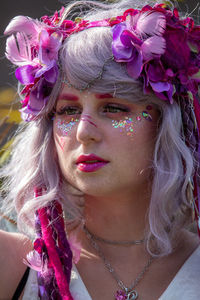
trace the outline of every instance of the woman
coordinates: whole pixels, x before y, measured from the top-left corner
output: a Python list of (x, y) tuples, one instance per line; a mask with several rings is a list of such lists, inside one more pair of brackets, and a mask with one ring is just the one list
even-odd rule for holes
[[(33, 245), (34, 251), (27, 255), (26, 264), (31, 268), (22, 299), (106, 299), (163, 299), (199, 299), (200, 291), (198, 279), (200, 250), (198, 237), (185, 229), (193, 220), (193, 213), (198, 219), (199, 167), (199, 104), (198, 99), (199, 49), (199, 29), (190, 18), (180, 19), (177, 10), (163, 4), (148, 6), (146, 2), (129, 0), (110, 5), (93, 2), (76, 2), (50, 17), (44, 16), (40, 21), (21, 16), (14, 18), (4, 32), (10, 36), (7, 41), (6, 56), (17, 66), (16, 77), (23, 86), (21, 90), (22, 104), (21, 114), (23, 119), (29, 122), (17, 137), (11, 160), (1, 173), (6, 179), (4, 186), (8, 189), (4, 210), (16, 207), (19, 229), (35, 239)], [(3, 277), (1, 298), (11, 298), (25, 270), (21, 260), (31, 248), (31, 244), (27, 239), (25, 248), (21, 239), (2, 232), (2, 273), (7, 275)], [(12, 239), (15, 250), (14, 256), (18, 264), (5, 261), (11, 254), (9, 244)], [(77, 11), (78, 5), (82, 11), (81, 18)], [(11, 272), (15, 274), (8, 285)]]

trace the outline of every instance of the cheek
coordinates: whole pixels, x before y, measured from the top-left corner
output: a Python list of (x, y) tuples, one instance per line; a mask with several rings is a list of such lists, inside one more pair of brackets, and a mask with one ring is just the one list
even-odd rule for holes
[(78, 119), (72, 118), (71, 117), (70, 121), (63, 120), (60, 118), (59, 118), (54, 121), (54, 138), (56, 142), (56, 143), (61, 149), (63, 152), (68, 137), (70, 137), (73, 130), (76, 126), (79, 121)]
[(150, 106), (149, 105), (148, 109), (141, 112), (140, 112), (133, 117), (129, 117), (127, 116), (121, 120), (112, 120), (112, 127), (119, 131), (120, 134), (126, 135), (131, 138), (134, 138), (137, 128), (141, 126), (138, 126), (144, 122), (142, 121), (152, 122), (153, 120), (153, 119), (149, 111), (147, 110), (150, 110)]
[(55, 129), (59, 135), (64, 137), (70, 135), (70, 134), (75, 126), (76, 126), (79, 121), (79, 119), (73, 118), (70, 119), (70, 121), (63, 120), (59, 118), (55, 122)]

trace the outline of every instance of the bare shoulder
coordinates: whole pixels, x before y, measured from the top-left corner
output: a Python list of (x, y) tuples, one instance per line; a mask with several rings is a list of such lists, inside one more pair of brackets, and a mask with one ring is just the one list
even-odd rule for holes
[(32, 247), (32, 243), (27, 237), (22, 234), (18, 233), (13, 233), (7, 232), (0, 230), (0, 279), (1, 277), (0, 284), (0, 299), (10, 299), (14, 293), (16, 288), (26, 269), (26, 265), (24, 265), (23, 260), (26, 257), (27, 253), (31, 251)]

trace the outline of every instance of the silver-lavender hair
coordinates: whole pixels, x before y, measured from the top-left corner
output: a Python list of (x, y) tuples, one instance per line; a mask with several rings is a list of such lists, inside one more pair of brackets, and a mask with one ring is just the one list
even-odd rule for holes
[[(0, 174), (6, 177), (5, 186), (9, 190), (4, 207), (15, 207), (17, 211), (19, 228), (24, 231), (24, 224), (26, 224), (29, 232), (34, 229), (33, 212), (40, 207), (55, 199), (62, 199), (67, 211), (67, 216), (74, 222), (80, 221), (83, 216), (81, 203), (78, 199), (82, 196), (80, 192), (73, 189), (62, 182), (52, 133), (52, 121), (48, 115), (53, 109), (63, 76), (75, 87), (81, 88), (92, 82), (91, 91), (103, 93), (110, 93), (117, 97), (140, 103), (154, 103), (160, 111), (160, 119), (154, 157), (152, 163), (153, 177), (152, 194), (148, 214), (146, 241), (148, 251), (161, 256), (172, 252), (176, 234), (185, 222), (190, 221), (190, 216), (185, 213), (185, 208), (189, 207), (186, 197), (186, 190), (188, 182), (193, 174), (193, 158), (182, 137), (182, 124), (180, 107), (175, 103), (171, 105), (150, 95), (144, 95), (142, 91), (142, 83), (135, 81), (127, 74), (125, 66), (110, 59), (112, 55), (111, 47), (112, 37), (111, 28), (100, 27), (88, 29), (72, 35), (66, 40), (60, 52), (60, 64), (62, 68), (59, 80), (55, 86), (48, 105), (40, 119), (27, 125), (17, 137), (14, 147), (11, 160)], [(79, 1), (66, 8), (66, 17), (77, 15), (77, 6), (93, 8), (84, 18), (92, 21), (120, 15), (128, 8), (140, 8), (146, 4), (153, 3), (141, 0), (122, 0), (121, 2), (107, 5), (98, 3), (94, 1)], [(36, 200), (33, 195), (34, 186), (45, 186), (46, 194)], [(95, 80), (104, 65), (104, 71), (100, 80)], [(65, 189), (67, 189), (69, 197), (64, 199)]]

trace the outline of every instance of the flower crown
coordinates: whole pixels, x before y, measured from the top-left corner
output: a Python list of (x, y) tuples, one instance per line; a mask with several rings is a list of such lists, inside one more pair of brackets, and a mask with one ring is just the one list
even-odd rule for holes
[[(200, 78), (200, 27), (194, 25), (194, 21), (190, 17), (180, 20), (177, 9), (172, 10), (165, 4), (157, 4), (152, 7), (148, 5), (143, 7), (141, 10), (135, 9), (128, 9), (121, 16), (92, 22), (78, 18), (74, 21), (68, 20), (63, 20), (64, 8), (58, 13), (57, 10), (52, 17), (43, 16), (40, 21), (23, 16), (18, 16), (11, 20), (4, 33), (10, 36), (7, 40), (6, 47), (6, 57), (14, 64), (18, 66), (15, 73), (17, 79), (24, 87), (21, 93), (23, 99), (21, 112), (22, 118), (26, 121), (30, 121), (36, 118), (47, 103), (55, 83), (58, 77), (59, 69), (58, 61), (59, 51), (63, 43), (70, 35), (89, 28), (102, 26), (111, 28), (113, 34), (112, 49), (113, 56), (115, 61), (121, 63), (126, 64), (128, 73), (133, 79), (137, 79), (143, 82), (144, 93), (152, 92), (158, 97), (171, 103), (181, 95), (193, 100), (193, 97), (197, 95)], [(200, 109), (197, 104), (198, 117)]]

